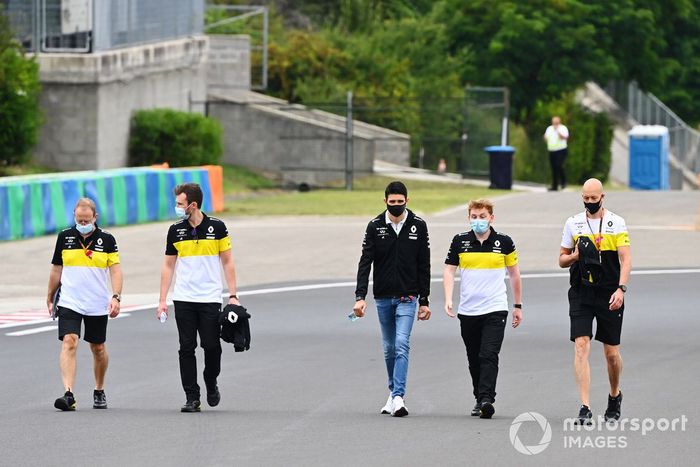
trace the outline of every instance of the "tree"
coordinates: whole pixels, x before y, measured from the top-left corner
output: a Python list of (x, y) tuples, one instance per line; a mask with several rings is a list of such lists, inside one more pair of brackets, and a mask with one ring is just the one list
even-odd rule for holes
[(26, 58), (20, 44), (14, 39), (7, 20), (0, 4), (0, 164), (10, 165), (26, 162), (30, 157), (30, 151), (36, 142), (41, 120), (41, 115), (38, 102), (40, 90), (38, 66), (34, 59)]

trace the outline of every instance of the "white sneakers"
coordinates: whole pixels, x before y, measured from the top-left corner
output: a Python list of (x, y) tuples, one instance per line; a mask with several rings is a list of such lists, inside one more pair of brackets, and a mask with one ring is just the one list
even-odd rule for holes
[(393, 409), (392, 415), (395, 417), (403, 417), (409, 414), (405, 406), (404, 402), (403, 397), (399, 396), (395, 396), (392, 401)]
[(390, 393), (388, 399), (386, 403), (381, 409), (380, 413), (383, 414), (392, 414), (393, 410), (393, 400), (391, 395)]
[(381, 409), (380, 414), (390, 414), (395, 417), (403, 417), (409, 414), (405, 406), (404, 399), (400, 396), (396, 396), (392, 398), (391, 393), (385, 405)]

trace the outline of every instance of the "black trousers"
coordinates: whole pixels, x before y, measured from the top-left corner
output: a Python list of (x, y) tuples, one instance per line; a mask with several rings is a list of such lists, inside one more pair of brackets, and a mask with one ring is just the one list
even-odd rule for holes
[(565, 148), (561, 150), (549, 152), (550, 163), (552, 174), (552, 188), (557, 189), (561, 184), (561, 188), (565, 188), (567, 184), (566, 175), (564, 169), (565, 160), (568, 154), (568, 149)]
[(180, 347), (179, 352), (179, 362), (182, 385), (188, 400), (200, 400), (200, 387), (197, 382), (197, 365), (195, 351), (197, 344), (197, 333), (199, 333), (201, 346), (204, 350), (205, 364), (203, 375), (206, 386), (212, 388), (216, 385), (216, 380), (220, 372), (221, 362), (220, 326), (218, 322), (218, 316), (221, 309), (221, 303), (201, 303), (178, 301), (174, 301), (175, 317), (178, 330)]
[(508, 315), (508, 311), (498, 311), (478, 316), (472, 316), (458, 315), (461, 327), (461, 335), (466, 348), (469, 370), (472, 380), (474, 398), (480, 402), (485, 400), (491, 403), (495, 402), (495, 389), (498, 372), (499, 354), (504, 336), (505, 325)]

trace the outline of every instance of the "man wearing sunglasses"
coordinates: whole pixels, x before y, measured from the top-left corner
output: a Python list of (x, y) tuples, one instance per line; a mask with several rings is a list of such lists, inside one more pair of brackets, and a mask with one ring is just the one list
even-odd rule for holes
[(230, 295), (227, 303), (240, 305), (236, 292), (236, 273), (227, 229), (223, 221), (206, 215), (201, 210), (203, 194), (199, 185), (194, 183), (185, 183), (175, 187), (176, 204), (175, 211), (180, 220), (171, 226), (168, 232), (165, 257), (161, 273), (160, 296), (157, 317), (168, 314), (167, 295), (174, 272), (177, 272), (173, 294), (175, 316), (179, 337), (179, 360), (181, 380), (187, 400), (180, 412), (201, 412), (200, 387), (197, 381), (197, 365), (195, 351), (199, 334), (205, 360), (203, 376), (207, 394), (207, 403), (212, 407), (218, 405), (221, 397), (217, 383), (221, 362), (220, 326), (218, 320), (222, 302), (222, 287), (221, 272), (222, 266)]
[[(55, 400), (54, 407), (63, 411), (75, 411), (76, 401), (73, 391), (76, 375), (76, 353), (82, 327), (84, 323), (84, 340), (88, 342), (93, 355), (95, 386), (93, 394), (93, 409), (107, 409), (107, 402), (104, 390), (104, 381), (108, 363), (108, 355), (105, 345), (108, 317), (115, 318), (119, 315), (122, 286), (122, 273), (117, 245), (113, 236), (97, 226), (97, 215), (95, 203), (90, 198), (80, 198), (74, 209), (75, 225), (60, 232), (57, 239), (48, 286), (47, 305), (51, 316), (56, 305), (58, 320), (58, 337), (62, 342), (60, 358), (60, 369), (65, 391), (64, 395)], [(56, 297), (60, 286), (60, 299), (55, 303)]]

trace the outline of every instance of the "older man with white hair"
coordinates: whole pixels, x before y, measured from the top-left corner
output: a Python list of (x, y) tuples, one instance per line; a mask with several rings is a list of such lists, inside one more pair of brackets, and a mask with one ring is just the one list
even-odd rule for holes
[[(107, 409), (107, 403), (104, 388), (104, 381), (108, 363), (108, 355), (105, 345), (108, 316), (114, 318), (119, 315), (123, 279), (116, 240), (110, 233), (98, 228), (95, 202), (88, 198), (80, 198), (74, 209), (75, 224), (59, 233), (56, 243), (48, 285), (47, 304), (50, 315), (57, 304), (58, 324), (58, 337), (62, 342), (60, 358), (60, 367), (65, 393), (55, 400), (54, 407), (62, 411), (73, 411), (77, 408), (73, 391), (76, 374), (76, 352), (81, 333), (81, 325), (84, 324), (84, 340), (89, 342), (93, 356), (95, 383), (93, 394), (93, 409)], [(60, 297), (55, 305), (57, 292), (60, 286)]]

